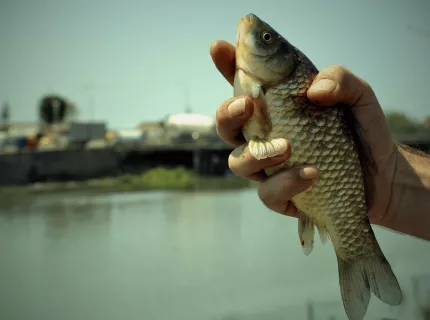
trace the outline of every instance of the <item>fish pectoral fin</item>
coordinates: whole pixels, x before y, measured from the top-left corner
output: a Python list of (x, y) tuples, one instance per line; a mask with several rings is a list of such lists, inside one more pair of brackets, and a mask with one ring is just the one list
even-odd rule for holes
[(248, 148), (252, 156), (258, 160), (264, 159), (266, 158), (278, 156), (286, 153), (288, 149), (288, 142), (286, 139), (280, 138), (269, 140), (259, 139), (257, 138), (249, 140), (248, 144)]
[(261, 89), (261, 84), (257, 82), (254, 82), (250, 87), (250, 92), (253, 98), (256, 99), (259, 97)]
[(318, 230), (320, 237), (321, 243), (324, 245), (330, 238), (328, 231), (326, 228), (317, 224), (316, 225), (316, 226)]
[(314, 241), (314, 237), (315, 231), (314, 224), (308, 216), (304, 213), (300, 211), (299, 210), (298, 217), (298, 231), (299, 237), (304, 254), (307, 256), (313, 251)]
[(234, 81), (234, 94), (235, 96), (244, 94), (251, 95), (253, 99), (257, 99), (260, 95), (260, 93), (263, 93), (262, 88), (262, 84), (257, 80), (253, 78), (240, 69), (235, 72)]

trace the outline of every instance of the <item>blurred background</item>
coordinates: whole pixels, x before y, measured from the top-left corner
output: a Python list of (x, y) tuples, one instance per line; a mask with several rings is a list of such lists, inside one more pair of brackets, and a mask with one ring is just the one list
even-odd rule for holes
[[(231, 175), (227, 161), (232, 148), (217, 137), (214, 116), (219, 104), (233, 95), (232, 88), (217, 71), (209, 55), (211, 41), (222, 38), (234, 44), (238, 19), (251, 12), (265, 20), (307, 55), (320, 69), (331, 64), (342, 64), (371, 84), (385, 112), (395, 139), (426, 152), (430, 151), (430, 110), (427, 97), (430, 69), (430, 2), (426, 1), (274, 1), (176, 1), (46, 0), (0, 0), (0, 320), (55, 319), (310, 319), (335, 320), (346, 319), (339, 292), (337, 262), (331, 245), (317, 245), (311, 256), (305, 257), (297, 240), (297, 221), (270, 212), (259, 200), (254, 184)], [(375, 233), (405, 292), (405, 303), (399, 307), (388, 307), (373, 297), (366, 319), (430, 319), (430, 270), (430, 246), (427, 242), (375, 227)]]

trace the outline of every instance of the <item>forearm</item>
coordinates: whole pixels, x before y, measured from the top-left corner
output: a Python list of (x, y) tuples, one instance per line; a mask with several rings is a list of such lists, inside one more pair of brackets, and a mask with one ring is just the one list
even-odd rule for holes
[(430, 240), (430, 156), (407, 147), (399, 145), (396, 163), (395, 175), (394, 175), (388, 219), (382, 224), (386, 227), (423, 239)]

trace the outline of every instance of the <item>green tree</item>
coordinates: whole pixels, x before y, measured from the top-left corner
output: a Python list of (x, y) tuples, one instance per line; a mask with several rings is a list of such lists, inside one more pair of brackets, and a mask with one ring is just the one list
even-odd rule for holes
[(401, 112), (388, 112), (386, 116), (388, 123), (392, 132), (397, 133), (418, 133), (426, 131), (430, 130), (422, 123), (415, 121), (411, 119), (405, 114)]

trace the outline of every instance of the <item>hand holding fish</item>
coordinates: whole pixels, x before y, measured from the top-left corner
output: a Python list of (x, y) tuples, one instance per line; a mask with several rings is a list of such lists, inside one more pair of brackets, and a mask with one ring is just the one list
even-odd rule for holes
[[(430, 160), (425, 156), (414, 156), (406, 147), (401, 147), (393, 142), (383, 111), (370, 85), (340, 65), (323, 68), (316, 77), (307, 93), (308, 98), (321, 107), (335, 105), (342, 102), (352, 109), (366, 134), (379, 169), (379, 176), (375, 178), (375, 194), (374, 205), (370, 208), (369, 215), (371, 223), (376, 224), (417, 237), (430, 240), (430, 205), (429, 200), (423, 202), (422, 209), (418, 209), (415, 217), (408, 209), (417, 202), (413, 198), (403, 199), (400, 204), (401, 185), (400, 181), (413, 180), (413, 177), (407, 178), (406, 167), (412, 165), (421, 173), (426, 189), (422, 191), (429, 195), (425, 198), (430, 200)], [(291, 145), (284, 155), (258, 160), (250, 155), (249, 150), (244, 148), (245, 142), (241, 129), (253, 114), (253, 105), (251, 100), (246, 97), (235, 97), (224, 101), (217, 109), (216, 118), (218, 135), (225, 141), (237, 147), (229, 157), (229, 167), (235, 175), (261, 182), (257, 192), (261, 200), (269, 209), (281, 214), (297, 217), (297, 210), (290, 201), (293, 196), (310, 187), (318, 179), (312, 175), (315, 171), (307, 169), (308, 176), (298, 168), (287, 169), (269, 178), (263, 171), (265, 168), (278, 166), (291, 156)], [(235, 47), (226, 41), (218, 40), (212, 43), (210, 51), (214, 64), (229, 83), (233, 85), (235, 69)], [(326, 80), (333, 81), (336, 89), (332, 90)], [(395, 169), (396, 160), (402, 164)]]
[[(380, 169), (378, 178), (374, 205), (370, 212), (369, 216), (372, 223), (382, 223), (386, 219), (391, 219), (385, 215), (389, 206), (391, 185), (393, 177), (396, 157), (396, 149), (383, 113), (375, 95), (367, 83), (343, 67), (335, 65), (322, 69), (307, 92), (307, 97), (316, 104), (322, 107), (343, 103), (351, 107), (358, 120), (361, 124), (371, 146), (375, 161)], [(236, 97), (227, 100), (218, 108), (216, 117), (218, 133), (223, 140), (236, 146), (229, 159), (229, 166), (233, 173), (239, 176), (254, 180), (261, 181), (258, 194), (265, 205), (276, 212), (293, 216), (297, 216), (297, 210), (290, 201), (292, 196), (307, 189), (316, 181), (318, 172), (312, 168), (294, 168), (286, 170), (268, 178), (261, 170), (276, 166), (288, 159), (294, 146), (289, 145), (286, 153), (280, 156), (258, 160), (251, 156), (249, 149), (244, 148), (245, 140), (241, 132), (241, 128), (253, 114), (253, 104), (249, 98)], [(235, 65), (235, 48), (229, 43), (222, 41), (215, 41), (211, 47), (211, 55), (216, 66), (229, 83), (233, 84)]]
[[(430, 239), (430, 199), (429, 159), (409, 152), (393, 141), (382, 109), (370, 85), (341, 66), (330, 66), (319, 72), (310, 60), (269, 25), (252, 13), (240, 18), (237, 34), (236, 48), (221, 40), (211, 45), (211, 56), (217, 68), (234, 88), (234, 98), (222, 103), (217, 112), (217, 130), (220, 137), (236, 146), (229, 159), (229, 166), (236, 175), (262, 181), (258, 191), (260, 198), (266, 206), (277, 212), (298, 217), (298, 234), (305, 255), (313, 251), (315, 227), (323, 244), (330, 240), (336, 252), (341, 293), (346, 313), (351, 320), (362, 319), (366, 313), (371, 292), (384, 302), (392, 306), (402, 303), (402, 293), (396, 278), (377, 241), (370, 223), (385, 225), (393, 229)], [(398, 217), (408, 198), (401, 193), (417, 194), (427, 203), (419, 208), (425, 211), (424, 225), (416, 220), (417, 214), (408, 210), (408, 219)]]

